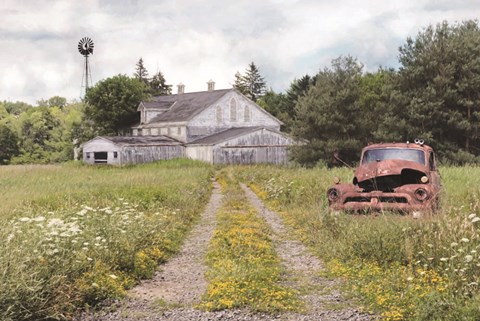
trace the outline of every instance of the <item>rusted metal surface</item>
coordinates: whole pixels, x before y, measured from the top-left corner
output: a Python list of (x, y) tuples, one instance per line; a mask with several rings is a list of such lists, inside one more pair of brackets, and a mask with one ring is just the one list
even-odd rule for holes
[(441, 188), (440, 176), (436, 164), (434, 151), (431, 147), (421, 143), (394, 143), (369, 145), (362, 150), (360, 163), (355, 172), (352, 184), (341, 184), (337, 177), (333, 182), (337, 183), (328, 189), (327, 194), (330, 208), (334, 210), (350, 210), (354, 211), (369, 210), (389, 210), (409, 212), (418, 211), (418, 212), (433, 211), (438, 207), (439, 195)]

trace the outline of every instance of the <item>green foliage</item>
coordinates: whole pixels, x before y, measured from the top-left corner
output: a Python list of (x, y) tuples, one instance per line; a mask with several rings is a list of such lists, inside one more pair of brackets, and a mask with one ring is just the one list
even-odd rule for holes
[(18, 155), (19, 151), (18, 142), (18, 136), (8, 127), (6, 125), (0, 124), (0, 165), (5, 165), (9, 163), (12, 157)]
[[(476, 156), (480, 155), (480, 94), (478, 90), (480, 83), (480, 29), (476, 21), (468, 21), (450, 26), (446, 21), (434, 27), (430, 26), (420, 32), (415, 39), (408, 38), (406, 44), (400, 48), (400, 54), (399, 59), (402, 65), (398, 77), (398, 89), (403, 97), (402, 103), (408, 120), (409, 130), (411, 136), (425, 137), (433, 146), (437, 148), (441, 156), (455, 153), (461, 149), (465, 152)], [(467, 161), (468, 157), (460, 154), (459, 156), (449, 155), (453, 161)], [(403, 114), (396, 117), (401, 118)]]
[(93, 128), (97, 135), (115, 135), (120, 131), (128, 128), (139, 120), (137, 110), (138, 104), (143, 100), (148, 98), (148, 87), (142, 82), (134, 78), (130, 78), (125, 75), (118, 75), (98, 82), (94, 87), (89, 89), (85, 97), (86, 106), (85, 107), (85, 119), (93, 122)]
[(266, 84), (264, 79), (261, 75), (258, 68), (253, 61), (248, 66), (246, 70), (244, 75), (242, 75), (237, 72), (235, 75), (235, 81), (233, 87), (249, 98), (253, 101), (256, 102), (259, 98), (263, 96), (266, 90)]
[(276, 117), (284, 123), (283, 130), (288, 132), (290, 131), (296, 117), (296, 111), (295, 107), (300, 97), (304, 96), (308, 91), (311, 86), (315, 84), (316, 77), (310, 77), (308, 74), (299, 79), (294, 79), (286, 93), (276, 93), (271, 89), (266, 92), (257, 102), (260, 106)]
[(149, 80), (148, 84), (150, 88), (150, 92), (152, 96), (166, 95), (170, 95), (172, 92), (172, 85), (167, 84), (164, 76), (162, 72), (160, 71), (159, 71)]
[(141, 56), (140, 58), (136, 65), (136, 69), (133, 77), (139, 80), (147, 85), (148, 83), (148, 72), (145, 66), (144, 65), (143, 59)]
[(296, 106), (296, 118), (292, 132), (297, 138), (306, 139), (308, 144), (297, 146), (294, 150), (294, 158), (301, 163), (313, 165), (320, 159), (331, 160), (334, 153), (339, 153), (342, 159), (351, 163), (358, 159), (358, 151), (369, 141), (370, 132), (364, 126), (360, 103), (361, 93), (362, 65), (354, 58), (348, 56), (335, 59), (332, 63), (332, 68), (323, 70), (317, 74), (315, 86), (311, 87), (307, 94), (301, 98)]

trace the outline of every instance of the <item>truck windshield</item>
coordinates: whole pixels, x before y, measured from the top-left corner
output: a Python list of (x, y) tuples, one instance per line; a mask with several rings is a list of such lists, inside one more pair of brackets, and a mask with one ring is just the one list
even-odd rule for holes
[(384, 149), (374, 149), (365, 151), (363, 157), (362, 163), (365, 164), (378, 161), (389, 160), (393, 159), (397, 160), (401, 160), (412, 161), (420, 164), (425, 165), (425, 156), (423, 150), (410, 149), (392, 148)]

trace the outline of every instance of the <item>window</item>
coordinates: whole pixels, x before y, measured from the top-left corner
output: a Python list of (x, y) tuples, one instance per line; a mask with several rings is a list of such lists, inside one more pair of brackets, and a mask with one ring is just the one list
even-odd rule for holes
[(87, 152), (86, 154), (86, 158), (89, 159), (90, 159), (90, 152)]
[(233, 97), (230, 101), (230, 121), (235, 122), (237, 121), (237, 104), (235, 99)]
[(363, 157), (362, 163), (364, 164), (386, 160), (392, 160), (390, 159), (411, 161), (424, 165), (425, 165), (425, 156), (423, 150), (413, 149), (391, 148), (380, 148), (378, 149), (373, 149), (365, 151)]
[(250, 122), (251, 120), (250, 107), (247, 105), (245, 105), (244, 108), (244, 122)]
[(223, 119), (222, 111), (222, 107), (221, 106), (217, 106), (216, 109), (216, 115), (217, 123), (222, 123)]
[(171, 127), (168, 127), (167, 130), (167, 135), (171, 135)]
[(181, 135), (181, 127), (177, 127), (177, 135)]
[(114, 151), (116, 152), (113, 152), (113, 157), (116, 158), (118, 157), (118, 152)]

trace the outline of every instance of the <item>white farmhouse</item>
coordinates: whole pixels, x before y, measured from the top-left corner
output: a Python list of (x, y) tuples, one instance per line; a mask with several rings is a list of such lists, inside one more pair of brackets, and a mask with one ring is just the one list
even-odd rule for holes
[(284, 163), (288, 161), (287, 148), (294, 142), (280, 131), (281, 122), (235, 89), (214, 90), (214, 83), (209, 81), (208, 91), (188, 93), (184, 93), (184, 85), (178, 85), (178, 94), (153, 97), (152, 101), (144, 101), (139, 104), (140, 124), (132, 126), (132, 137), (97, 137), (83, 145), (83, 160), (87, 163), (102, 163), (117, 164), (140, 163), (179, 157), (187, 157), (215, 164), (234, 163)]

